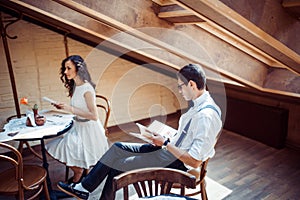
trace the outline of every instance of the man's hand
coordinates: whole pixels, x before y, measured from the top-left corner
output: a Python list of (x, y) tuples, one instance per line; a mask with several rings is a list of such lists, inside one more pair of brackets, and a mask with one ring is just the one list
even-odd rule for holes
[(149, 138), (152, 140), (152, 144), (156, 146), (162, 146), (164, 142), (166, 139), (167, 138), (165, 138), (159, 134), (155, 133), (154, 132), (152, 138)]

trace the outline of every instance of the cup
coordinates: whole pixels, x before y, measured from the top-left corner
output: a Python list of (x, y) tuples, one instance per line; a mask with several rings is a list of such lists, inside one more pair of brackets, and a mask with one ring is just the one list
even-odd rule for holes
[(43, 116), (38, 116), (35, 118), (35, 122), (37, 126), (41, 126), (45, 124), (46, 120), (47, 119)]

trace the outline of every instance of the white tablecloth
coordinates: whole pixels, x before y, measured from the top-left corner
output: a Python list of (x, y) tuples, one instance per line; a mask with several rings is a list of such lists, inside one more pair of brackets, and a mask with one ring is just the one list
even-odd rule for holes
[[(55, 135), (60, 131), (65, 129), (71, 122), (74, 115), (56, 111), (42, 111), (38, 114), (40, 114), (46, 117), (46, 122), (43, 126), (39, 126), (31, 127), (26, 126), (26, 117), (12, 119), (9, 123), (5, 124), (4, 128), (5, 132), (0, 132), (0, 142), (4, 142), (13, 140), (22, 139), (38, 138), (42, 138), (45, 136)], [(9, 136), (10, 133), (15, 134), (14, 136)]]

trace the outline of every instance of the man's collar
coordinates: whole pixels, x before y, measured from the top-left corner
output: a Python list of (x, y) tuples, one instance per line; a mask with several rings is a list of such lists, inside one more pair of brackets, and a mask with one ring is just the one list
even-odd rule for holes
[(205, 89), (202, 94), (197, 98), (194, 100), (193, 99), (191, 104), (193, 107), (195, 104), (197, 108), (197, 105), (201, 104), (205, 98), (205, 95), (206, 97), (208, 93)]

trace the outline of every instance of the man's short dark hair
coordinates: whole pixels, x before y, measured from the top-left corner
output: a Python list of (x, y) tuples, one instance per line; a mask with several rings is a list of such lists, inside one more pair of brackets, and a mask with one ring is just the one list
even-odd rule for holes
[(187, 85), (187, 83), (191, 80), (195, 82), (197, 86), (198, 89), (204, 89), (206, 84), (206, 77), (205, 73), (203, 69), (200, 65), (196, 64), (190, 64), (186, 65), (182, 68), (181, 68), (177, 74), (177, 77), (181, 80)]

